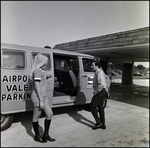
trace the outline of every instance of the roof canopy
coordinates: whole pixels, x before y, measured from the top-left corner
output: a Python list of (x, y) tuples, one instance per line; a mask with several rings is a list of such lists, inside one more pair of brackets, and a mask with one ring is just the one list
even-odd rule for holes
[(106, 60), (116, 61), (125, 62), (133, 62), (131, 61), (140, 62), (148, 62), (149, 60), (149, 27), (146, 27), (142, 28), (133, 30), (115, 33), (101, 36), (89, 38), (86, 39), (69, 42), (55, 45), (54, 48), (65, 50), (78, 52), (87, 53), (92, 55), (101, 57), (101, 59)]

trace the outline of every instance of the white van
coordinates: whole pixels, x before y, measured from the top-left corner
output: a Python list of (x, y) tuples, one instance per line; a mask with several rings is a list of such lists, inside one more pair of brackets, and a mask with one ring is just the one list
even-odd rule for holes
[(146, 76), (147, 79), (149, 79), (149, 71), (147, 71)]
[[(51, 103), (52, 108), (55, 107), (83, 104), (91, 103), (90, 102), (93, 95), (93, 90), (92, 86), (94, 73), (91, 70), (91, 63), (94, 57), (90, 55), (53, 49), (34, 47), (20, 45), (6, 44), (2, 43), (1, 46), (1, 131), (7, 129), (11, 124), (13, 120), (13, 114), (15, 113), (28, 111), (33, 109), (32, 103), (30, 97), (33, 87), (31, 83), (30, 84), (30, 79), (29, 75), (31, 70), (34, 58), (39, 52), (45, 54), (48, 58), (48, 63), (45, 70), (47, 77), (48, 85), (47, 90), (48, 94), (48, 98), (51, 99), (52, 105)], [(106, 104), (104, 102), (104, 107)]]

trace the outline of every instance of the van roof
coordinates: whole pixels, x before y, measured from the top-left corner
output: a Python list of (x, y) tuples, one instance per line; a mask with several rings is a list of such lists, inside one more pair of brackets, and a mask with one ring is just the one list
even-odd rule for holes
[(1, 49), (4, 48), (10, 48), (10, 49), (14, 48), (19, 50), (23, 49), (21, 50), (25, 49), (23, 50), (29, 50), (36, 51), (36, 49), (42, 49), (40, 50), (44, 49), (48, 51), (49, 50), (50, 50), (54, 53), (70, 54), (72, 55), (81, 56), (85, 56), (93, 58), (94, 56), (87, 54), (75, 52), (63, 50), (57, 49), (53, 49), (41, 47), (31, 46), (24, 45), (14, 44), (5, 43), (1, 43)]

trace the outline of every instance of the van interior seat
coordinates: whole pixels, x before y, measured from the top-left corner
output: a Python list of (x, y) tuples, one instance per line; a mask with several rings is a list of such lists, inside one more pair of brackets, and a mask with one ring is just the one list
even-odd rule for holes
[(55, 70), (55, 75), (57, 76), (58, 80), (62, 86), (63, 85), (65, 87), (76, 88), (77, 86), (77, 79), (73, 71), (71, 70), (57, 70), (59, 69)]
[(55, 70), (54, 72), (56, 77), (57, 77), (60, 84), (63, 85), (64, 81), (61, 71), (63, 70)]
[(73, 71), (71, 70), (63, 70), (62, 73), (63, 81), (65, 86), (68, 87), (72, 88), (76, 88), (77, 84), (77, 79)]

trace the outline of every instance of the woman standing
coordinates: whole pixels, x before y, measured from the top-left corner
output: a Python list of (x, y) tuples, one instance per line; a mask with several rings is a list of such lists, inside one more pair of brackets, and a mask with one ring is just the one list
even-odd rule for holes
[[(48, 60), (48, 58), (44, 55), (40, 53), (35, 57), (34, 61), (33, 68), (31, 72), (31, 78), (33, 81), (34, 88), (31, 96), (31, 100), (32, 100), (34, 108), (33, 109), (33, 113), (32, 124), (35, 134), (34, 140), (43, 143), (48, 141), (46, 140), (52, 141), (52, 142), (56, 140), (52, 138), (49, 135), (49, 128), (51, 123), (52, 115), (53, 117), (53, 112), (50, 105), (46, 90), (47, 90), (47, 84), (46, 75), (44, 71), (45, 66), (46, 67)], [(44, 123), (44, 133), (43, 137), (41, 137), (39, 131), (39, 127), (38, 120), (42, 112), (42, 109), (45, 113), (46, 117)]]

